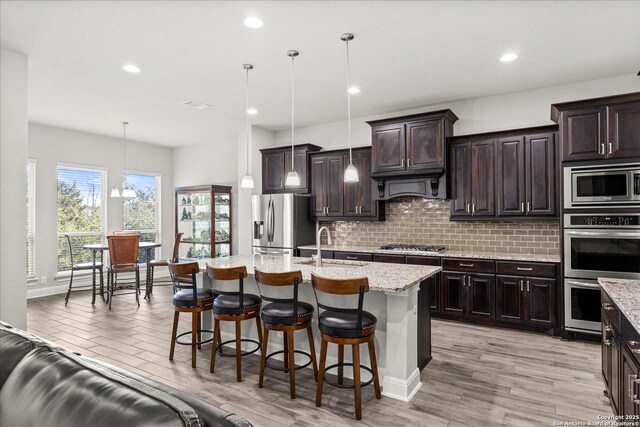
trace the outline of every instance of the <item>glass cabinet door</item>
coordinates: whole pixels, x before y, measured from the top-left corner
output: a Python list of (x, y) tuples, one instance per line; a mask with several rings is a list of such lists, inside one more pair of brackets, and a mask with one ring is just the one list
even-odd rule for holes
[(230, 193), (216, 193), (214, 206), (215, 212), (215, 233), (214, 237), (215, 245), (215, 257), (220, 257), (229, 256), (231, 251), (231, 243), (230, 239), (231, 223), (230, 198)]

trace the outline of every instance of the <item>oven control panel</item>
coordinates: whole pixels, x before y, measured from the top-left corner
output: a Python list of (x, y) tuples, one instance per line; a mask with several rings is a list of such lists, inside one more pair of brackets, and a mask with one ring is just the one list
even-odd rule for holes
[(583, 227), (587, 226), (594, 227), (636, 227), (640, 226), (640, 215), (565, 215), (565, 227)]

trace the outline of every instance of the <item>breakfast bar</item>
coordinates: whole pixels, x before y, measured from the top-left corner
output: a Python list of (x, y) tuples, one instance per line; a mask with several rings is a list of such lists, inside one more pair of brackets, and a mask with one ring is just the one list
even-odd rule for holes
[[(418, 297), (427, 292), (425, 283), (441, 270), (441, 267), (431, 266), (324, 260), (322, 267), (316, 267), (315, 260), (283, 255), (238, 255), (229, 257), (203, 260), (199, 264), (203, 270), (206, 263), (215, 267), (235, 267), (245, 265), (251, 277), (256, 267), (265, 272), (283, 272), (300, 270), (306, 285), (300, 288), (299, 299), (315, 305), (316, 301), (310, 283), (312, 273), (330, 278), (354, 278), (365, 277), (369, 279), (370, 292), (365, 296), (364, 309), (377, 316), (376, 347), (378, 351), (378, 367), (383, 389), (382, 394), (388, 397), (408, 402), (420, 388), (420, 367), (419, 359), (430, 356), (430, 322), (428, 304), (420, 302), (427, 299)], [(257, 334), (254, 327), (245, 327), (242, 335), (251, 338), (256, 338)], [(304, 351), (309, 351), (308, 345), (301, 339), (296, 342), (296, 347)], [(338, 355), (329, 353), (327, 360), (328, 365), (336, 363)], [(246, 285), (245, 289), (258, 292), (252, 278)], [(205, 329), (211, 329), (211, 316), (202, 320)], [(211, 284), (205, 272), (203, 282), (205, 287)], [(315, 332), (316, 348), (319, 348), (319, 334)], [(222, 330), (223, 337), (231, 335), (231, 330)], [(269, 342), (269, 353), (275, 349), (274, 342)], [(314, 313), (314, 328), (316, 328), (317, 315)]]

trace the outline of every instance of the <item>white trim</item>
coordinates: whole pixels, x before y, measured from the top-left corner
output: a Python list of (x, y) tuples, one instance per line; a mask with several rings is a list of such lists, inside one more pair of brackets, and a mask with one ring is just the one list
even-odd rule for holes
[(383, 378), (382, 385), (383, 390), (382, 395), (395, 399), (408, 402), (412, 399), (421, 387), (422, 383), (420, 380), (420, 371), (417, 367), (410, 376), (406, 380), (385, 375)]
[(70, 168), (75, 169), (80, 169), (84, 170), (88, 169), (93, 170), (99, 170), (103, 172), (107, 173), (109, 168), (104, 166), (100, 166), (87, 164), (80, 164), (61, 162), (57, 162), (56, 167)]

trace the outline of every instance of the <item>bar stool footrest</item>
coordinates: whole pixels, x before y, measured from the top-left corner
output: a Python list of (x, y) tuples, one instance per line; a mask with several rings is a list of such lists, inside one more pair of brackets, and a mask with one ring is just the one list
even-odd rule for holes
[(186, 335), (191, 335), (193, 331), (188, 331), (180, 334), (176, 336), (175, 342), (178, 344), (183, 345), (200, 345), (208, 343), (213, 341), (213, 331), (209, 330), (199, 330), (198, 333), (206, 333), (211, 334), (212, 337), (208, 339), (200, 341), (201, 342), (192, 343), (191, 340), (187, 341), (181, 341), (178, 339)]
[[(223, 357), (236, 357), (235, 350), (232, 352), (223, 353), (220, 348), (221, 347), (227, 344), (234, 343), (237, 341), (233, 338), (232, 340), (228, 340), (221, 343), (220, 345), (216, 346), (216, 353)], [(256, 348), (252, 350), (248, 351), (242, 351), (239, 355), (244, 356), (252, 354), (261, 349), (261, 345), (257, 340), (251, 339), (241, 339), (240, 342), (247, 342), (255, 344)]]
[[(342, 367), (349, 366), (353, 366), (353, 363), (338, 363), (329, 366), (325, 368), (325, 373), (324, 382), (330, 385), (340, 388), (354, 388), (354, 385), (349, 385), (339, 384), (331, 380), (327, 379), (326, 374), (330, 369), (336, 368), (342, 366)], [(360, 385), (362, 387), (372, 384), (374, 379), (373, 373), (372, 369), (367, 366), (361, 365), (360, 364), (360, 368), (367, 371), (371, 374), (371, 379), (365, 382), (361, 382)]]
[[(279, 351), (276, 351), (271, 353), (266, 356), (265, 361), (265, 366), (278, 371), (289, 372), (290, 368), (279, 367), (273, 365), (269, 363), (269, 358), (278, 354), (283, 354), (285, 353), (284, 349)], [(308, 367), (312, 362), (312, 358), (310, 353), (300, 350), (294, 350), (294, 353), (300, 354), (305, 356), (309, 359), (307, 363), (303, 365), (298, 365), (294, 367), (294, 370), (299, 370)]]

